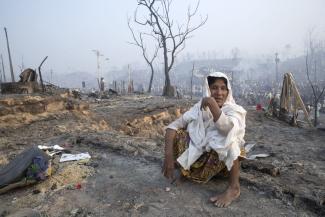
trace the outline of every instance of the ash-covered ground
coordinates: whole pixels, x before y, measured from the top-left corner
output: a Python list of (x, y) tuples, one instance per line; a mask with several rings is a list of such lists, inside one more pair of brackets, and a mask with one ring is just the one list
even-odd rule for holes
[(247, 107), (246, 133), (245, 137), (246, 143), (257, 143), (250, 154), (267, 153), (269, 157), (252, 160), (244, 160), (241, 164), (241, 196), (227, 208), (218, 208), (209, 202), (209, 197), (221, 192), (226, 188), (227, 179), (218, 176), (205, 185), (186, 181), (173, 185), (167, 182), (161, 173), (164, 144), (164, 128), (196, 102), (184, 99), (172, 99), (142, 95), (134, 96), (117, 96), (97, 102), (90, 98), (80, 100), (71, 100), (66, 96), (17, 96), (7, 95), (0, 98), (0, 168), (14, 159), (17, 154), (34, 145), (59, 145), (68, 149), (71, 153), (90, 152), (91, 160), (87, 162), (72, 162), (58, 163), (60, 155), (56, 155), (53, 160), (54, 173), (47, 180), (37, 184), (10, 191), (0, 196), (0, 216), (10, 216), (16, 212), (47, 216), (325, 216), (325, 132), (310, 128), (297, 128), (275, 119), (267, 118), (263, 112)]

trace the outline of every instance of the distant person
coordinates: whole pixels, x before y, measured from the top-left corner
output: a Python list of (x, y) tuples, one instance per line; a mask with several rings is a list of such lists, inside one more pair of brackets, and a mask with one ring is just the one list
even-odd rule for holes
[(306, 108), (308, 115), (309, 115), (311, 111), (311, 107), (309, 103)]
[(103, 77), (101, 77), (100, 84), (100, 91), (103, 92), (104, 92), (105, 88), (105, 82)]
[(199, 183), (206, 183), (214, 176), (218, 174), (224, 174), (229, 175), (229, 185), (225, 192), (209, 199), (218, 207), (227, 207), (234, 200), (239, 197), (240, 193), (239, 173), (240, 171), (239, 157), (245, 155), (244, 147), (245, 121), (246, 111), (240, 106), (236, 104), (233, 98), (231, 86), (228, 78), (224, 73), (218, 72), (213, 72), (207, 78), (204, 93), (204, 97), (189, 110), (178, 119), (167, 126), (165, 138), (165, 156), (163, 170), (164, 176), (170, 180), (175, 181), (174, 172), (175, 166), (179, 166), (182, 176)]

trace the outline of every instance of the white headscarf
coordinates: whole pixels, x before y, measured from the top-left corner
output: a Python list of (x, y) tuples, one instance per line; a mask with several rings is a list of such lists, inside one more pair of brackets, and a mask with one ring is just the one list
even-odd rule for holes
[(210, 89), (208, 83), (208, 77), (223, 78), (227, 80), (228, 95), (223, 106), (224, 106), (228, 104), (238, 105), (235, 102), (234, 98), (233, 98), (231, 85), (229, 80), (226, 74), (225, 74), (221, 72), (212, 72), (207, 76), (205, 80), (203, 93), (203, 97), (211, 97), (211, 94)]
[(218, 129), (217, 124), (222, 124), (222, 118), (215, 123), (212, 114), (210, 110), (204, 111), (201, 110), (201, 100), (183, 115), (183, 119), (188, 123), (187, 129), (189, 133), (190, 139), (189, 148), (176, 160), (182, 165), (184, 169), (189, 169), (192, 164), (202, 155), (204, 151), (209, 151), (212, 149), (218, 153), (219, 159), (225, 162), (228, 170), (230, 170), (233, 164), (233, 161), (237, 159), (240, 154), (240, 147), (244, 145), (245, 121), (246, 111), (240, 106), (236, 104), (232, 94), (232, 89), (228, 78), (223, 72), (214, 72), (209, 74), (205, 81), (203, 97), (210, 97), (211, 95), (208, 83), (208, 77), (225, 78), (227, 81), (228, 95), (221, 109), (223, 118), (227, 118), (233, 126), (227, 134), (227, 135), (222, 134)]

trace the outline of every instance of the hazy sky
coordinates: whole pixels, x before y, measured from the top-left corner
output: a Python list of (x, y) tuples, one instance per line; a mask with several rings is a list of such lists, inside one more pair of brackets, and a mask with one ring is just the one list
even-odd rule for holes
[[(136, 0), (28, 0), (0, 0), (0, 51), (3, 55), (8, 75), (9, 69), (7, 52), (3, 27), (7, 27), (15, 71), (18, 72), (23, 58), (25, 67), (36, 68), (45, 56), (50, 56), (44, 66), (45, 73), (51, 69), (56, 73), (63, 73), (77, 71), (85, 71), (92, 72), (96, 71), (96, 55), (90, 50), (97, 49), (111, 60), (102, 64), (103, 69), (107, 70), (113, 67), (120, 67), (126, 64), (142, 61), (141, 53), (137, 48), (127, 43), (131, 38), (127, 25), (127, 15), (132, 15), (134, 10), (137, 6)], [(309, 28), (316, 28), (318, 36), (325, 40), (325, 0), (201, 0), (199, 11), (203, 16), (208, 14), (209, 18), (205, 26), (194, 33), (194, 37), (189, 40), (183, 53), (189, 52), (193, 53), (216, 50), (219, 55), (229, 56), (231, 48), (238, 47), (242, 57), (255, 55), (270, 54), (283, 50), (286, 44), (290, 44), (292, 54), (303, 52), (304, 41)], [(185, 19), (187, 4), (196, 2), (191, 0), (175, 0), (173, 9), (179, 20)]]

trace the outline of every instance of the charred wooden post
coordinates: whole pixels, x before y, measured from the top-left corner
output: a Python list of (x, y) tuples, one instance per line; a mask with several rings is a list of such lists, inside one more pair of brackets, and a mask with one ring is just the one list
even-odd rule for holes
[(1, 56), (2, 66), (3, 78), (4, 80), (2, 81), (6, 82), (5, 70), (3, 60), (2, 53)]
[(114, 90), (117, 91), (117, 81), (113, 81)]
[(125, 94), (125, 81), (122, 81), (122, 94)]
[(42, 88), (42, 91), (45, 92), (45, 88), (42, 77), (41, 71), (41, 67), (48, 57), (47, 55), (43, 60), (38, 68), (40, 79), (41, 84)]

